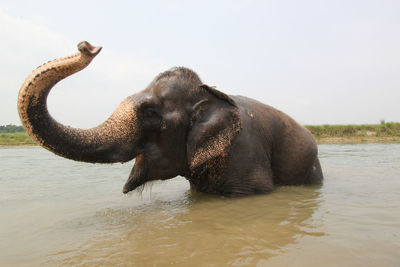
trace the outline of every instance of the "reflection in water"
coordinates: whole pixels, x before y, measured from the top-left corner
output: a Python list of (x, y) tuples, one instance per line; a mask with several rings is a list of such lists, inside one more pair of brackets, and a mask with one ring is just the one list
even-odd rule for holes
[[(148, 266), (154, 264), (178, 264), (182, 266), (188, 266), (194, 263), (211, 264), (218, 266), (228, 264), (232, 265), (253, 264), (277, 254), (287, 245), (306, 235), (319, 236), (324, 234), (315, 230), (318, 223), (313, 220), (312, 216), (320, 201), (317, 187), (281, 187), (276, 194), (235, 199), (216, 197), (193, 192), (188, 190), (182, 198), (170, 201), (155, 201), (149, 204), (130, 208), (109, 208), (96, 213), (92, 218), (85, 218), (88, 227), (93, 227), (101, 229), (102, 236), (95, 235), (75, 250), (62, 251), (57, 253), (57, 262), (52, 260), (48, 263), (76, 264), (83, 263), (91, 265), (99, 261), (103, 264), (116, 265), (129, 262), (133, 264)], [(76, 228), (76, 224), (69, 227)]]
[(191, 192), (185, 179), (179, 178), (155, 184), (140, 195), (134, 193), (127, 196), (120, 192), (133, 163), (121, 165), (94, 165), (65, 160), (41, 148), (18, 148), (0, 149), (0, 266), (148, 266), (173, 264), (182, 266), (399, 266), (400, 260), (400, 178), (400, 144), (381, 144), (377, 145), (331, 145), (319, 146), (321, 162), (325, 176), (324, 184), (319, 187), (279, 187), (273, 194), (241, 198), (224, 198)]

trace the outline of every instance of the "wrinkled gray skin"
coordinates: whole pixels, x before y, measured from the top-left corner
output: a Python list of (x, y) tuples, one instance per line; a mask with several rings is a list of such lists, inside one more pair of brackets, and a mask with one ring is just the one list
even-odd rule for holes
[(125, 99), (112, 115), (102, 124), (92, 129), (84, 130), (67, 127), (55, 121), (48, 113), (46, 102), (47, 96), (53, 86), (62, 79), (86, 67), (100, 51), (102, 47), (95, 47), (86, 42), (78, 44), (79, 52), (71, 56), (54, 60), (39, 67), (26, 79), (19, 92), (18, 107), (21, 120), (26, 130), (36, 141), (47, 149), (61, 156), (79, 161), (104, 163), (123, 162), (136, 158), (135, 164), (123, 189), (124, 194), (151, 180), (168, 179), (181, 175), (190, 181), (191, 186), (198, 191), (229, 196), (239, 196), (270, 192), (278, 185), (290, 185), (317, 184), (322, 182), (323, 177), (317, 154), (317, 146), (311, 134), (287, 115), (269, 106), (252, 99), (241, 96), (229, 96), (202, 83), (197, 74), (186, 68), (174, 68), (157, 76), (146, 89)]

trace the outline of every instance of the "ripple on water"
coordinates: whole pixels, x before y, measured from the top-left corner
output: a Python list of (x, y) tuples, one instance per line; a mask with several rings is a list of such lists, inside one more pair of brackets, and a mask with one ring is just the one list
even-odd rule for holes
[(125, 196), (120, 192), (133, 164), (117, 165), (96, 165), (73, 162), (55, 156), (40, 148), (0, 150), (0, 156), (2, 167), (0, 204), (0, 253), (1, 265), (21, 266), (62, 265), (93, 266), (139, 265), (144, 266), (173, 264), (183, 266), (209, 265), (220, 266), (268, 265), (277, 266), (305, 265), (309, 266), (344, 265), (356, 265), (395, 266), (399, 263), (400, 201), (400, 145), (320, 145), (321, 164), (325, 175), (325, 183), (321, 186), (278, 187), (274, 194), (232, 199), (191, 192), (185, 179), (179, 178), (155, 184), (144, 191), (141, 196), (135, 193)]
[[(288, 187), (279, 189), (276, 194), (237, 199), (224, 198), (204, 195), (187, 191), (182, 199), (167, 201), (155, 200), (133, 208), (125, 207), (106, 208), (96, 212), (90, 217), (81, 218), (71, 222), (70, 228), (75, 230), (81, 228), (92, 228), (92, 236), (80, 244), (75, 252), (68, 250), (56, 252), (56, 259), (63, 264), (75, 264), (84, 260), (88, 265), (94, 264), (101, 258), (112, 265), (128, 262), (140, 265), (163, 263), (167, 262), (182, 265), (198, 262), (220, 264), (256, 263), (261, 259), (266, 259), (280, 253), (287, 244), (295, 243), (304, 236), (320, 237), (325, 234), (317, 230), (317, 220), (311, 217), (318, 207), (319, 188), (305, 187)], [(49, 263), (55, 263), (53, 258)]]

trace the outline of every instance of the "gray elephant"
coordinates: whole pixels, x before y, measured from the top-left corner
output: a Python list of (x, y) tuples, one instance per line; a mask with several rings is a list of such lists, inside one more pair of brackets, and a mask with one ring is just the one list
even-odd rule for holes
[(158, 75), (146, 89), (125, 99), (110, 117), (103, 123), (95, 128), (84, 130), (67, 127), (57, 122), (49, 115), (46, 104), (48, 94), (53, 86), (59, 81), (85, 68), (100, 51), (102, 47), (95, 47), (86, 42), (81, 42), (78, 46), (79, 52), (71, 56), (54, 60), (39, 67), (26, 79), (20, 90), (18, 98), (18, 110), (24, 128), (39, 144), (56, 154), (73, 160), (96, 163), (126, 162), (136, 158), (134, 166), (123, 189), (126, 193), (151, 180), (166, 180), (180, 175), (186, 178), (194, 189), (198, 191), (229, 196), (240, 196), (270, 192), (278, 185), (290, 185), (317, 184), (322, 182), (323, 176), (317, 154), (317, 145), (310, 132), (282, 112), (252, 99), (241, 96), (229, 96), (203, 83), (196, 73), (186, 68), (174, 68)]

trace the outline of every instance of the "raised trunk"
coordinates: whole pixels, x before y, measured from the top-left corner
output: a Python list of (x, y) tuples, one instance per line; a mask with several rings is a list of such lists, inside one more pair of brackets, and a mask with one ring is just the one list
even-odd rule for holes
[(23, 125), (28, 134), (42, 146), (58, 155), (78, 161), (107, 163), (116, 162), (124, 162), (129, 160), (136, 156), (134, 149), (137, 135), (137, 125), (135, 111), (131, 101), (127, 99), (123, 101), (113, 114), (102, 124), (94, 128), (86, 130), (72, 128), (63, 125), (54, 120), (47, 111), (47, 97), (52, 87), (59, 81), (85, 68), (100, 51), (102, 47), (94, 47), (86, 42), (81, 42), (78, 46), (79, 52), (73, 55), (48, 62), (34, 70), (26, 79), (19, 92), (18, 101), (18, 110)]

